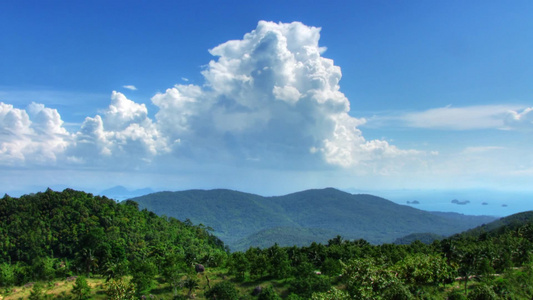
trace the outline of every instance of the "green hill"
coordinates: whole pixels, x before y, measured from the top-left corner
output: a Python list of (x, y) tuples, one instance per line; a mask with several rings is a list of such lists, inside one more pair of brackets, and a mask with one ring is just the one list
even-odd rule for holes
[(309, 230), (319, 230), (310, 234), (321, 240), (327, 240), (326, 236), (329, 232), (335, 233), (327, 238), (331, 238), (338, 234), (347, 239), (365, 239), (372, 243), (391, 243), (397, 238), (422, 231), (446, 236), (463, 231), (482, 224), (487, 219), (481, 219), (476, 223), (471, 217), (469, 221), (440, 216), (411, 207), (397, 204), (382, 198), (370, 195), (354, 195), (331, 188), (317, 190), (308, 190), (283, 196), (267, 197), (228, 190), (193, 190), (178, 192), (164, 192), (133, 198), (140, 206), (161, 215), (171, 216), (181, 220), (189, 219), (195, 223), (201, 223), (214, 229), (214, 234), (219, 237), (232, 249), (244, 249), (250, 246), (264, 245), (266, 236), (271, 243), (286, 241), (290, 243), (291, 240), (279, 232), (277, 236), (268, 230), (277, 227), (292, 228), (291, 235), (298, 236), (296, 232), (302, 233), (302, 237), (294, 238), (294, 244), (298, 244), (309, 236)]
[(497, 220), (474, 228), (466, 231), (457, 235), (457, 236), (468, 237), (474, 237), (478, 238), (482, 235), (488, 236), (491, 235), (499, 235), (505, 232), (509, 231), (513, 231), (528, 224), (533, 224), (533, 211), (527, 211), (525, 212), (519, 213), (504, 217)]
[[(44, 192), (13, 198), (7, 195), (0, 199), (0, 264), (14, 264), (21, 270), (16, 280), (24, 283), (36, 279), (48, 279), (73, 273), (102, 273), (111, 266), (119, 264), (127, 265), (131, 262), (153, 260), (157, 268), (163, 265), (162, 254), (176, 253), (190, 257), (195, 262), (211, 261), (212, 257), (225, 256), (224, 244), (221, 240), (211, 234), (203, 227), (185, 223), (173, 218), (163, 218), (148, 210), (139, 211), (137, 203), (128, 200), (119, 204), (110, 199), (69, 189), (59, 193), (49, 189)], [(134, 263), (129, 268), (135, 268)]]
[(399, 238), (394, 241), (394, 244), (401, 245), (408, 245), (416, 241), (419, 241), (425, 244), (431, 244), (433, 241), (438, 240), (445, 238), (445, 236), (440, 235), (432, 233), (415, 233)]
[(264, 229), (234, 243), (232, 249), (235, 251), (246, 251), (252, 244), (254, 247), (267, 248), (276, 243), (281, 247), (290, 246), (307, 246), (313, 242), (326, 244), (328, 240), (335, 236), (337, 232), (318, 228), (286, 227), (274, 227), (272, 228)]
[(173, 217), (183, 221), (188, 219), (197, 224), (203, 224), (214, 229), (214, 233), (230, 246), (241, 239), (264, 229), (274, 227), (300, 227), (288, 217), (282, 207), (268, 203), (263, 197), (257, 195), (222, 189), (215, 190), (191, 190), (179, 192), (160, 192), (130, 199), (140, 204), (140, 208), (145, 208), (158, 214)]

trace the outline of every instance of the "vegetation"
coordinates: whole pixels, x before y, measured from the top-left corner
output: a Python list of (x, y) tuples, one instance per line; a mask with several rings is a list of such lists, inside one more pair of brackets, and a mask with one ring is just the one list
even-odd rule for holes
[(48, 281), (59, 277), (64, 278), (76, 275), (90, 276), (100, 274), (110, 279), (119, 278), (128, 274), (134, 275), (132, 281), (142, 288), (150, 288), (152, 278), (167, 265), (169, 255), (180, 256), (188, 265), (197, 262), (212, 266), (222, 263), (227, 255), (222, 242), (202, 226), (195, 226), (170, 218), (164, 218), (146, 210), (139, 211), (137, 203), (128, 200), (121, 205), (110, 199), (68, 189), (62, 192), (55, 192), (49, 189), (45, 192), (14, 198), (5, 195), (0, 201), (0, 279), (2, 286), (21, 285), (32, 281), (41, 280)]
[(232, 251), (244, 251), (250, 247), (268, 248), (276, 243), (281, 246), (308, 246), (312, 241), (325, 243), (332, 237), (339, 234), (348, 239), (364, 239), (373, 244), (392, 243), (397, 239), (419, 231), (431, 232), (439, 236), (448, 236), (495, 220), (495, 218), (484, 216), (466, 216), (454, 213), (431, 213), (407, 206), (399, 205), (385, 199), (370, 195), (355, 195), (330, 188), (317, 190), (310, 190), (277, 197), (266, 197), (229, 190), (193, 190), (177, 192), (161, 192), (131, 199), (137, 202), (141, 208), (145, 208), (158, 214), (174, 217), (180, 220), (190, 219), (194, 223), (206, 224), (214, 229), (213, 233), (225, 242)]
[(353, 240), (345, 239), (339, 235), (322, 244), (316, 243), (301, 247), (282, 247), (276, 244), (267, 248), (250, 247), (246, 251), (230, 253), (226, 251), (222, 242), (201, 225), (197, 226), (171, 218), (160, 217), (146, 210), (139, 211), (136, 202), (129, 201), (119, 204), (109, 199), (67, 189), (61, 192), (48, 191), (18, 198), (2, 197), (0, 205), (0, 291), (2, 299), (189, 299), (378, 299), (532, 299), (533, 292), (533, 223), (528, 216), (533, 212), (511, 216), (498, 221), (498, 226), (487, 226), (427, 244), (417, 241), (407, 245), (389, 244), (374, 245), (362, 239)]

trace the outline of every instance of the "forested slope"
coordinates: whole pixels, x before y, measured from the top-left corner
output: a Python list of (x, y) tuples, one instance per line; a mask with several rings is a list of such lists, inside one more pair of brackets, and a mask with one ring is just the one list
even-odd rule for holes
[[(481, 227), (489, 230), (475, 230), (426, 244), (416, 241), (406, 245), (384, 244), (374, 245), (362, 239), (352, 240), (337, 236), (322, 244), (314, 242), (304, 247), (281, 247), (275, 244), (267, 248), (249, 248), (243, 252), (225, 253), (222, 243), (203, 226), (193, 226), (189, 221), (183, 222), (170, 218), (160, 217), (146, 210), (139, 211), (136, 202), (128, 201), (118, 204), (113, 200), (67, 189), (62, 192), (48, 191), (18, 198), (4, 197), (0, 199), (0, 297), (7, 299), (90, 299), (135, 299), (144, 298), (171, 299), (288, 299), (466, 299), (533, 299), (533, 221), (529, 212), (515, 215)], [(288, 236), (299, 231), (276, 227), (270, 232), (283, 231)], [(69, 280), (74, 275), (87, 275), (75, 278), (75, 283)], [(321, 231), (303, 230), (311, 235)], [(251, 296), (259, 286), (258, 294)], [(89, 278), (93, 285), (87, 286)]]
[(226, 255), (223, 242), (208, 232), (205, 228), (182, 222), (172, 218), (162, 218), (147, 210), (139, 211), (137, 203), (129, 200), (120, 205), (113, 200), (69, 189), (59, 193), (49, 189), (45, 192), (13, 198), (6, 195), (0, 199), (0, 265), (5, 264), (16, 266), (14, 280), (21, 283), (34, 279), (44, 279), (76, 273), (101, 273), (112, 267), (119, 269), (125, 274), (134, 269), (134, 262), (146, 261), (150, 260), (155, 267), (163, 266), (163, 255), (176, 254), (187, 258), (189, 262), (208, 262)]
[[(312, 236), (318, 242), (326, 241), (338, 234), (348, 239), (365, 239), (374, 244), (392, 242), (396, 239), (413, 233), (428, 232), (446, 236), (472, 228), (486, 222), (491, 217), (468, 217), (458, 214), (446, 217), (407, 206), (397, 204), (382, 198), (370, 195), (354, 195), (331, 188), (298, 192), (284, 196), (268, 197), (228, 190), (193, 190), (177, 192), (161, 192), (133, 198), (142, 208), (146, 208), (160, 215), (171, 216), (181, 220), (189, 219), (196, 223), (201, 223), (214, 229), (214, 233), (219, 237), (233, 250), (245, 250), (251, 246), (269, 246), (277, 243), (282, 246), (303, 245)], [(275, 233), (278, 227), (286, 228), (277, 235)]]

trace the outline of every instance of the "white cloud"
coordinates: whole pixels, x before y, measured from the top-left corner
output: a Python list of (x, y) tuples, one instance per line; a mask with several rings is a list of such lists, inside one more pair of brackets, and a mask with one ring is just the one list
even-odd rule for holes
[[(242, 40), (232, 40), (211, 49), (210, 53), (218, 58), (211, 61), (202, 73), (206, 81), (204, 87), (192, 85), (179, 85), (153, 97), (152, 102), (161, 109), (156, 115), (157, 123), (161, 131), (172, 139), (180, 139), (182, 143), (176, 155), (194, 152), (199, 153), (198, 148), (212, 147), (221, 155), (243, 156), (254, 162), (261, 161), (270, 164), (284, 160), (292, 163), (296, 161), (319, 162), (346, 167), (351, 167), (385, 158), (420, 155), (418, 151), (401, 150), (381, 140), (366, 141), (357, 127), (365, 121), (349, 116), (350, 103), (340, 90), (341, 69), (330, 60), (321, 56), (325, 49), (319, 46), (320, 28), (306, 26), (298, 22), (287, 24), (260, 21), (255, 30), (245, 35)], [(215, 153), (208, 152), (212, 158)]]
[(137, 90), (137, 88), (133, 85), (125, 85), (122, 87), (133, 91)]
[(405, 126), (419, 128), (439, 129), (448, 130), (465, 130), (488, 129), (506, 129), (506, 120), (509, 116), (509, 112), (520, 108), (520, 106), (512, 105), (477, 105), (479, 106), (455, 107), (450, 106), (439, 108), (435, 108), (420, 112), (415, 112), (407, 113), (398, 117), (392, 118), (403, 122)]
[(465, 154), (474, 154), (490, 152), (500, 150), (504, 150), (505, 148), (506, 147), (496, 146), (477, 146), (473, 147), (468, 147), (464, 149), (462, 153)]
[(508, 127), (513, 128), (524, 129), (529, 130), (533, 130), (533, 107), (528, 107), (519, 112), (518, 110), (514, 111), (514, 110), (509, 111), (506, 120), (505, 118), (505, 123)]
[(41, 104), (31, 103), (26, 110), (15, 108), (11, 105), (0, 102), (0, 163), (7, 165), (22, 165), (35, 163), (42, 165), (47, 165), (55, 163), (59, 155), (61, 155), (71, 141), (71, 136), (62, 126), (63, 123), (57, 110), (48, 108)]
[[(158, 109), (153, 120), (149, 117), (146, 105), (134, 102), (121, 93), (113, 91), (109, 107), (94, 117), (87, 117), (78, 131), (69, 134), (64, 128), (58, 112), (37, 104), (30, 105), (27, 110), (18, 110), (3, 104), (2, 108), (6, 111), (1, 117), (3, 162), (22, 153), (22, 160), (27, 159), (24, 150), (33, 157), (49, 157), (61, 155), (66, 163), (83, 164), (96, 168), (134, 168), (146, 163), (160, 163), (167, 168), (171, 158), (173, 163), (182, 163), (187, 160), (203, 163), (240, 164), (273, 168), (294, 168), (315, 169), (330, 165), (346, 168), (363, 169), (378, 173), (389, 174), (407, 166), (419, 164), (426, 154), (415, 150), (402, 150), (382, 140), (366, 140), (358, 128), (367, 121), (349, 116), (350, 102), (340, 90), (341, 69), (330, 59), (321, 56), (326, 49), (319, 46), (320, 28), (307, 26), (297, 22), (288, 24), (260, 21), (256, 29), (239, 40), (233, 40), (219, 45), (208, 51), (215, 57), (202, 72), (206, 82), (202, 85), (177, 85), (153, 96), (151, 100)], [(123, 86), (134, 91), (135, 86)]]
[(69, 150), (69, 158), (74, 161), (86, 161), (97, 162), (106, 161), (107, 157), (117, 163), (130, 163), (134, 167), (138, 160), (148, 161), (158, 154), (168, 152), (166, 139), (161, 136), (155, 125), (148, 116), (146, 105), (136, 103), (126, 98), (123, 94), (113, 91), (111, 98), (111, 105), (103, 112), (102, 116), (98, 115), (93, 118), (87, 117), (81, 127), (80, 131), (75, 134), (74, 144)]

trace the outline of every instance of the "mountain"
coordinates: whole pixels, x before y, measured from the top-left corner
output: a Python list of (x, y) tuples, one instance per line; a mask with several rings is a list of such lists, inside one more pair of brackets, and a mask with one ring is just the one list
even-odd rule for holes
[(241, 239), (264, 229), (275, 227), (301, 227), (288, 217), (282, 207), (268, 203), (265, 198), (257, 195), (222, 189), (214, 190), (191, 190), (179, 192), (160, 192), (130, 199), (140, 204), (140, 208), (145, 208), (158, 214), (170, 216), (182, 220), (188, 219), (197, 224), (203, 224), (214, 229), (214, 233), (230, 246)]
[(452, 212), (439, 212), (433, 211), (429, 212), (435, 215), (462, 223), (468, 226), (468, 227), (473, 228), (481, 224), (491, 223), (497, 219), (496, 217), (492, 216), (482, 216), (484, 215), (479, 216), (465, 215), (460, 213)]
[[(298, 192), (283, 196), (268, 197), (228, 190), (193, 190), (177, 192), (159, 192), (131, 199), (141, 206), (158, 214), (174, 217), (180, 220), (190, 219), (193, 223), (201, 223), (214, 229), (214, 233), (234, 250), (263, 245), (266, 238), (272, 243), (291, 246), (307, 238), (288, 238), (283, 233), (306, 233), (302, 236), (316, 236), (318, 241), (324, 241), (338, 234), (347, 239), (364, 239), (372, 243), (391, 243), (400, 237), (419, 232), (428, 232), (447, 236), (482, 224), (487, 219), (480, 219), (477, 223), (475, 216), (469, 222), (455, 218), (441, 216), (404, 205), (400, 205), (379, 197), (365, 194), (356, 195), (329, 188)], [(276, 227), (291, 228), (291, 231), (273, 233)]]
[(149, 194), (154, 192), (152, 189), (148, 188), (138, 189), (134, 190), (130, 190), (122, 186), (116, 186), (111, 188), (110, 188), (100, 192), (99, 194), (101, 195), (105, 195), (106, 197), (118, 200), (124, 200), (129, 198), (136, 197)]

